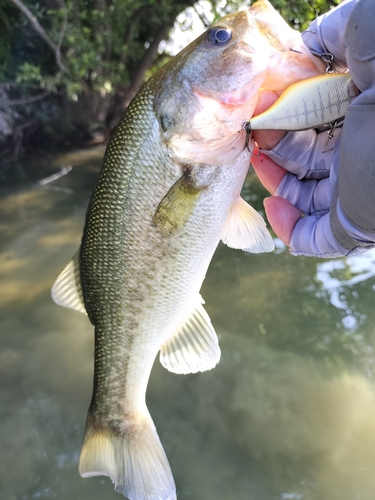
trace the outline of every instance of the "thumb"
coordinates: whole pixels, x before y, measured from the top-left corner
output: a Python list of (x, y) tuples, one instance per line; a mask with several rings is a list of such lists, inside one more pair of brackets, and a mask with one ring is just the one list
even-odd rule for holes
[(287, 200), (278, 196), (274, 196), (265, 199), (264, 204), (268, 220), (276, 234), (287, 246), (289, 246), (293, 230), (297, 222), (302, 216), (301, 212), (292, 204)]

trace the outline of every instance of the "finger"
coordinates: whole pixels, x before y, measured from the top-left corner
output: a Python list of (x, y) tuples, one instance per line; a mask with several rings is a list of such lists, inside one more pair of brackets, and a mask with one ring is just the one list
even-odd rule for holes
[(258, 96), (258, 100), (254, 111), (254, 115), (257, 115), (268, 109), (278, 98), (278, 95), (274, 92), (270, 90), (263, 89), (259, 92)]
[(287, 199), (300, 210), (307, 214), (313, 214), (317, 212), (328, 211), (330, 207), (333, 195), (334, 186), (329, 178), (325, 178), (320, 180), (308, 179), (298, 180), (294, 174), (287, 173), (283, 178), (282, 181), (277, 190), (277, 195)]
[(268, 220), (271, 226), (274, 230), (277, 236), (288, 246), (290, 245), (291, 238), (293, 230), (297, 222), (302, 216), (300, 211), (286, 199), (274, 196), (264, 200), (264, 204)]
[[(277, 131), (273, 130), (267, 131), (255, 130), (253, 134), (255, 140), (260, 148), (268, 150), (273, 148), (280, 140), (286, 133), (283, 131)], [(262, 90), (259, 95), (257, 104), (254, 112), (254, 116), (259, 114), (266, 110), (278, 99), (278, 95), (273, 92), (269, 90)]]
[(329, 258), (327, 257), (336, 257), (346, 255), (347, 251), (338, 243), (332, 232), (329, 213), (320, 217), (318, 214), (299, 219), (295, 225), (289, 242), (290, 250), (293, 255), (302, 255)]
[(275, 194), (276, 190), (281, 182), (283, 178), (287, 173), (287, 171), (278, 165), (264, 154), (260, 154), (259, 156), (252, 156), (251, 163), (255, 171), (264, 187), (272, 194)]

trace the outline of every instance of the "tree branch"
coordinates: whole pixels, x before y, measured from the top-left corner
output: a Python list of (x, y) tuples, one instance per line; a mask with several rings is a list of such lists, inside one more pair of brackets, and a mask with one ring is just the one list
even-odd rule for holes
[(34, 30), (39, 35), (55, 54), (56, 62), (62, 72), (67, 72), (66, 68), (63, 64), (61, 60), (60, 49), (63, 37), (65, 32), (67, 20), (67, 16), (65, 17), (62, 30), (60, 36), (61, 40), (57, 46), (47, 34), (36, 18), (21, 0), (11, 0), (22, 13), (26, 16)]
[(142, 16), (146, 16), (147, 11), (149, 10), (148, 7), (143, 6), (130, 16), (129, 21), (129, 25), (125, 33), (126, 34), (124, 42), (126, 49), (121, 52), (119, 59), (119, 63), (125, 64), (128, 56), (129, 51), (129, 47), (134, 37), (135, 30), (139, 21)]
[(22, 105), (31, 103), (36, 101), (41, 100), (50, 95), (50, 91), (46, 91), (34, 96), (28, 98), (11, 100), (9, 101), (4, 100), (0, 100), (0, 106), (7, 107), (18, 105)]
[(162, 26), (156, 34), (147, 51), (143, 59), (139, 65), (136, 73), (126, 93), (125, 108), (131, 100), (142, 86), (145, 73), (153, 63), (157, 55), (158, 46), (167, 36), (170, 27), (166, 26)]
[(65, 69), (61, 71), (67, 72), (66, 71), (66, 69), (62, 62), (61, 57), (61, 48), (67, 26), (68, 20), (68, 11), (65, 4), (64, 0), (62, 0), (63, 2), (65, 13), (57, 45), (56, 44), (55, 55), (56, 61), (61, 70), (63, 68)]

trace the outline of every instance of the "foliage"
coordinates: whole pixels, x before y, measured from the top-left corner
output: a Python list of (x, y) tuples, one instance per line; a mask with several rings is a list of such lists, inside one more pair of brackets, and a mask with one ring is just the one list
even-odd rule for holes
[[(35, 18), (45, 36), (39, 36), (32, 21), (16, 5), (18, 0), (0, 0), (0, 86), (6, 82), (10, 85), (9, 99), (35, 96), (39, 90), (48, 91), (60, 99), (62, 112), (69, 110), (72, 127), (90, 128), (90, 123), (101, 123), (107, 127), (113, 126), (127, 102), (129, 88), (136, 91), (144, 78), (152, 73), (153, 65), (159, 68), (168, 56), (156, 52), (159, 41), (166, 38), (178, 14), (194, 4), (194, 0), (25, 0), (21, 3)], [(340, 0), (274, 0), (273, 4), (292, 25), (299, 28), (304, 28), (318, 15)], [(229, 0), (224, 3), (217, 0), (211, 0), (211, 19), (216, 19), (226, 13), (234, 11), (244, 4), (239, 0)], [(199, 8), (201, 19), (207, 24), (206, 14)]]
[[(172, 26), (175, 17), (185, 6), (186, 2), (179, 7), (176, 3), (165, 0), (138, 1), (118, 0), (111, 2), (69, 0), (62, 8), (48, 8), (49, 1), (43, 3), (29, 2), (27, 6), (44, 28), (51, 40), (56, 44), (63, 38), (61, 47), (62, 59), (68, 70), (65, 74), (54, 63), (54, 53), (48, 53), (48, 49), (44, 43), (27, 24), (21, 13), (10, 8), (5, 13), (2, 23), (6, 25), (6, 30), (22, 37), (23, 44), (15, 43), (9, 44), (7, 36), (1, 38), (0, 47), (2, 73), (3, 79), (45, 83), (57, 90), (71, 82), (78, 84), (81, 90), (86, 85), (104, 94), (110, 92), (116, 84), (129, 85), (132, 76), (147, 47), (152, 41), (158, 29), (164, 25)], [(66, 27), (62, 29), (66, 18)], [(8, 25), (14, 25), (13, 30)]]
[[(270, 0), (272, 4), (280, 13), (285, 20), (294, 28), (300, 30), (306, 29), (311, 22), (318, 16), (330, 10), (330, 8), (337, 6), (342, 0)], [(217, 3), (211, 2), (215, 20), (226, 14), (237, 10), (245, 4), (249, 5), (256, 1), (227, 0), (223, 6), (222, 2)]]
[(330, 8), (339, 4), (342, 0), (315, 0), (311, 1), (305, 0), (274, 0), (273, 4), (279, 11), (285, 20), (288, 21), (291, 26), (297, 29), (302, 30), (306, 29), (311, 22), (318, 16), (330, 10)]

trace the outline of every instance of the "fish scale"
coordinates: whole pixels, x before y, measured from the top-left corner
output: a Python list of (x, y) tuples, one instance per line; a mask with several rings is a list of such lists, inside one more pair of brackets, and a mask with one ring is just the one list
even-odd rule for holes
[[(93, 199), (81, 247), (81, 267), (82, 285), (86, 308), (92, 316), (99, 335), (96, 345), (102, 357), (95, 360), (95, 379), (94, 404), (90, 410), (93, 415), (98, 407), (97, 401), (113, 399), (116, 407), (119, 400), (127, 413), (138, 412), (138, 408), (132, 409), (134, 397), (137, 405), (139, 393), (144, 399), (144, 391), (152, 364), (160, 344), (159, 339), (147, 365), (143, 354), (142, 367), (143, 374), (137, 369), (132, 376), (126, 378), (122, 365), (129, 371), (126, 358), (132, 358), (132, 367), (136, 356), (135, 336), (142, 351), (144, 343), (142, 335), (148, 334), (148, 329), (153, 318), (148, 318), (144, 311), (155, 309), (155, 296), (163, 285), (162, 281), (156, 284), (150, 294), (150, 277), (154, 282), (158, 264), (166, 255), (173, 264), (173, 246), (158, 234), (152, 224), (152, 217), (156, 210), (159, 198), (155, 192), (155, 185), (164, 194), (178, 178), (175, 166), (171, 161), (169, 172), (165, 168), (163, 180), (160, 172), (153, 168), (153, 162), (163, 153), (167, 158), (165, 149), (150, 133), (151, 125), (155, 120), (150, 100), (143, 97), (134, 101), (129, 111), (130, 118), (119, 124), (115, 141), (109, 148), (104, 161), (104, 171)], [(137, 127), (143, 129), (143, 133), (132, 149), (122, 142), (124, 137), (132, 133), (132, 116), (136, 119)], [(129, 192), (120, 203), (117, 191), (126, 193), (128, 177), (132, 179)], [(110, 314), (103, 314), (103, 303), (112, 305)], [(94, 271), (88, 256), (94, 252), (96, 263)], [(107, 375), (101, 376), (112, 365), (113, 380)], [(137, 387), (135, 398), (130, 389), (121, 386)], [(125, 330), (131, 330), (134, 334), (124, 337)], [(170, 281), (168, 270), (163, 272), (166, 278)], [(192, 259), (189, 251), (183, 259)], [(148, 193), (152, 188), (155, 196), (151, 197)], [(106, 269), (110, 261), (111, 273)], [(103, 203), (103, 192), (108, 193)], [(141, 377), (143, 381), (134, 380), (137, 376)], [(140, 259), (133, 260), (136, 253)], [(149, 235), (145, 241), (143, 234)], [(132, 175), (133, 169), (138, 175)], [(117, 184), (112, 183), (115, 177)]]
[(169, 62), (147, 82), (133, 100), (110, 138), (99, 179), (88, 208), (80, 250), (57, 279), (51, 294), (58, 304), (87, 313), (95, 328), (94, 385), (80, 458), (79, 471), (83, 477), (106, 475), (115, 483), (115, 489), (132, 500), (176, 500), (176, 490), (169, 464), (145, 402), (147, 384), (154, 361), (159, 352), (162, 366), (175, 373), (194, 373), (214, 368), (221, 358), (218, 340), (199, 292), (211, 259), (220, 240), (231, 247), (252, 252), (272, 251), (274, 243), (261, 216), (241, 198), (240, 193), (250, 164), (251, 154), (245, 146), (246, 132), (240, 127), (245, 117), (252, 116), (261, 86), (274, 90), (282, 90), (295, 81), (319, 74), (321, 67), (313, 65), (308, 54), (286, 50), (291, 45), (298, 46), (301, 36), (289, 27), (266, 0), (259, 0), (248, 10), (229, 15), (220, 20)]
[[(146, 386), (155, 357), (161, 346), (171, 335), (197, 295), (207, 267), (220, 238), (219, 230), (223, 223), (231, 203), (230, 191), (239, 191), (246, 174), (250, 159), (248, 153), (244, 151), (238, 166), (224, 166), (217, 172), (207, 167), (204, 172), (196, 172), (197, 178), (203, 184), (210, 182), (210, 177), (216, 177), (215, 190), (202, 193), (201, 208), (186, 224), (177, 238), (166, 238), (151, 221), (163, 196), (179, 178), (178, 169), (169, 158), (166, 147), (158, 140), (160, 131), (150, 106), (143, 100), (132, 103), (137, 107), (137, 124), (149, 128), (140, 142), (138, 152), (126, 151), (132, 159), (129, 169), (137, 171), (137, 176), (125, 171), (127, 164), (116, 144), (107, 152), (104, 165), (116, 165), (118, 187), (121, 192), (121, 184), (118, 180), (121, 176), (125, 191), (127, 187), (127, 178), (131, 178), (131, 188), (119, 204), (116, 190), (111, 183), (111, 196), (102, 197), (114, 177), (112, 173), (102, 177), (92, 202), (81, 246), (81, 279), (86, 308), (94, 319), (96, 339), (94, 394), (87, 421), (89, 429), (107, 428), (115, 432), (123, 421), (137, 423), (142, 428), (141, 422), (148, 419), (145, 398)], [(116, 241), (108, 247), (114, 223), (117, 229)], [(87, 256), (94, 253), (96, 264), (94, 271)], [(218, 197), (214, 193), (228, 184), (229, 188)], [(84, 475), (85, 454), (83, 450), (80, 469)], [(116, 274), (108, 281), (107, 262), (111, 263), (111, 275)], [(164, 469), (168, 468), (164, 454), (159, 459)], [(162, 172), (154, 168), (155, 161), (164, 165)], [(107, 469), (116, 484), (120, 479)], [(102, 304), (110, 303), (111, 307), (107, 313)], [(86, 430), (86, 444), (90, 439), (90, 430)], [(122, 134), (123, 130), (120, 123), (117, 133)], [(102, 233), (103, 218), (107, 230)], [(180, 245), (189, 239), (189, 245)], [(239, 175), (240, 181), (232, 182)], [(122, 143), (117, 136), (117, 145)], [(145, 344), (149, 348), (145, 354)], [(117, 156), (121, 161), (113, 160)]]

